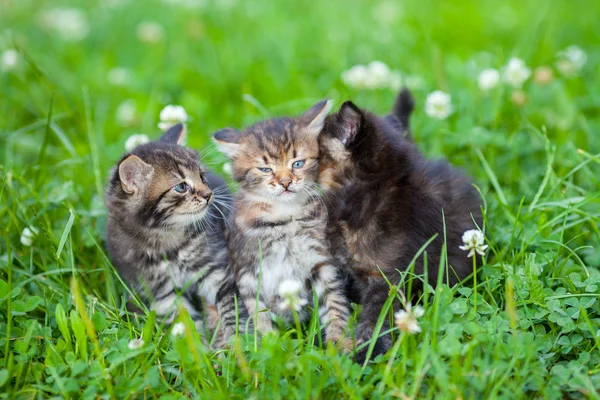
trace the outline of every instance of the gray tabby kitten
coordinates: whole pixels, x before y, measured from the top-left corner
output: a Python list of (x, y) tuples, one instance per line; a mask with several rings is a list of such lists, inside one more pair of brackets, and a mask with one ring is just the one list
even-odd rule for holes
[(210, 305), (215, 306), (221, 320), (220, 345), (235, 333), (236, 321), (234, 296), (237, 292), (234, 280), (229, 268), (224, 234), (226, 210), (220, 210), (218, 204), (223, 204), (230, 195), (224, 181), (210, 173), (200, 164), (198, 152), (181, 146), (185, 133), (183, 125), (179, 124), (166, 131), (160, 140), (138, 146), (130, 153), (124, 156), (113, 171), (106, 195), (106, 203), (109, 211), (108, 230), (108, 251), (113, 262), (127, 282), (136, 289), (158, 316), (164, 316), (170, 324), (176, 316), (176, 301), (179, 297), (199, 328), (203, 314), (201, 308), (203, 299)]
[[(241, 185), (234, 199), (235, 214), (232, 218), (228, 241), (230, 261), (243, 302), (261, 333), (273, 330), (273, 324), (268, 314), (260, 311), (268, 309), (287, 322), (292, 321), (292, 311), (281, 307), (280, 285), (283, 281), (292, 280), (300, 283), (300, 306), (312, 303), (314, 289), (319, 299), (319, 314), (327, 340), (340, 343), (347, 348), (350, 343), (343, 338), (350, 314), (349, 302), (345, 295), (346, 277), (343, 270), (336, 265), (329, 251), (326, 237), (327, 211), (315, 184), (319, 174), (319, 148), (318, 137), (330, 106), (329, 102), (322, 101), (298, 118), (284, 118), (267, 120), (256, 124), (241, 132), (227, 128), (213, 135), (217, 145), (232, 161), (234, 179)], [(307, 306), (299, 310), (300, 319), (304, 321), (311, 315)]]

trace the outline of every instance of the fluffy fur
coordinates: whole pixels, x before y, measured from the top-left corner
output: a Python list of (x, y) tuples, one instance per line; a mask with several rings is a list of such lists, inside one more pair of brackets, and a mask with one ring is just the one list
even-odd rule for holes
[(221, 340), (225, 341), (235, 330), (235, 302), (236, 287), (229, 268), (224, 234), (225, 222), (230, 195), (224, 182), (209, 172), (200, 164), (198, 154), (192, 150), (179, 145), (184, 137), (184, 127), (180, 124), (167, 131), (159, 141), (141, 145), (122, 158), (114, 170), (107, 190), (106, 201), (109, 213), (108, 228), (108, 251), (113, 262), (127, 282), (137, 290), (151, 308), (170, 323), (176, 315), (176, 302), (179, 297), (193, 319), (200, 324), (202, 317), (202, 298), (210, 305), (215, 306), (222, 323)]
[[(427, 248), (429, 283), (436, 285), (441, 251), (445, 235), (449, 267), (444, 273), (443, 281), (453, 284), (472, 274), (471, 262), (460, 248), (462, 232), (475, 228), (474, 219), (481, 227), (480, 198), (467, 177), (444, 161), (426, 161), (410, 138), (408, 119), (414, 104), (409, 91), (402, 91), (391, 114), (381, 118), (359, 108), (351, 102), (345, 102), (338, 112), (327, 118), (320, 140), (324, 155), (321, 183), (330, 190), (329, 233), (332, 251), (339, 262), (349, 266), (355, 278), (363, 309), (356, 333), (358, 343), (370, 339), (384, 303), (388, 297), (389, 287), (381, 272), (395, 285), (402, 281), (401, 275), (407, 268), (421, 247), (431, 238), (437, 235)], [(389, 337), (383, 337), (377, 342), (376, 353), (386, 351), (390, 344)], [(421, 276), (424, 272), (423, 257), (418, 257), (413, 273)], [(411, 283), (414, 291), (423, 287), (416, 277)], [(443, 219), (447, 228), (444, 233)]]
[[(242, 299), (250, 314), (254, 316), (258, 329), (264, 332), (274, 329), (269, 314), (261, 311), (267, 309), (286, 321), (291, 321), (292, 312), (280, 308), (279, 286), (282, 281), (291, 279), (302, 283), (301, 298), (311, 305), (313, 289), (319, 299), (319, 314), (328, 340), (337, 341), (343, 338), (350, 312), (349, 303), (345, 295), (346, 278), (341, 268), (337, 266), (329, 251), (326, 236), (327, 210), (321, 198), (316, 181), (319, 175), (320, 157), (318, 138), (330, 107), (329, 102), (321, 102), (300, 117), (266, 120), (239, 132), (229, 128), (218, 132), (213, 136), (220, 149), (232, 159), (234, 179), (240, 184), (240, 189), (234, 199), (235, 214), (232, 220), (228, 243), (230, 259)], [(299, 311), (300, 319), (305, 320), (311, 315), (307, 306)]]

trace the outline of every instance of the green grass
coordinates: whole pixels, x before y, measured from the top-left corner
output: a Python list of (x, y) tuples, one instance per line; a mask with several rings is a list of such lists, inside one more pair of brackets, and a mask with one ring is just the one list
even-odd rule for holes
[[(207, 0), (205, 7), (195, 11), (154, 1), (111, 2), (8, 0), (0, 2), (0, 51), (17, 47), (21, 62), (15, 70), (0, 73), (0, 326), (0, 396), (7, 398), (126, 398), (183, 397), (261, 399), (266, 398), (599, 398), (600, 378), (600, 183), (600, 24), (600, 3), (591, 1), (407, 1), (379, 4), (356, 1), (239, 1), (231, 8), (222, 0)], [(175, 338), (152, 316), (125, 313), (126, 289), (112, 267), (104, 249), (106, 217), (102, 194), (109, 170), (124, 151), (125, 138), (140, 131), (156, 137), (159, 111), (168, 103), (183, 105), (191, 116), (189, 145), (206, 152), (206, 161), (219, 173), (223, 160), (209, 143), (210, 133), (227, 125), (241, 127), (270, 115), (296, 114), (326, 96), (340, 103), (347, 98), (382, 114), (390, 108), (394, 94), (388, 90), (356, 90), (345, 87), (339, 76), (346, 68), (377, 59), (424, 82), (414, 90), (418, 105), (412, 122), (416, 139), (428, 157), (445, 156), (474, 177), (485, 201), (486, 233), (489, 248), (477, 280), (477, 308), (471, 286), (441, 287), (426, 294), (420, 335), (402, 336), (390, 353), (363, 367), (332, 348), (322, 349), (312, 341), (316, 326), (308, 326), (299, 340), (291, 327), (256, 344), (251, 338), (237, 338), (230, 349), (217, 354), (207, 350), (189, 328), (185, 337)], [(521, 108), (511, 102), (512, 90), (503, 84), (487, 95), (478, 90), (476, 79), (479, 69), (503, 67), (511, 56), (519, 56), (532, 68), (543, 65), (554, 67), (554, 79), (544, 86), (530, 80), (522, 87), (528, 100)], [(43, 11), (59, 6), (83, 8), (91, 30), (81, 42), (68, 42), (39, 25)], [(568, 79), (555, 70), (555, 53), (572, 44), (582, 47), (589, 60), (579, 75)], [(451, 94), (455, 112), (444, 122), (428, 118), (424, 111), (425, 95), (439, 88)], [(139, 43), (135, 30), (140, 21), (156, 21), (164, 27), (164, 40), (155, 44)], [(129, 126), (120, 126), (116, 119), (117, 107), (128, 98), (135, 102), (136, 113)], [(107, 84), (107, 71), (118, 66), (131, 70), (132, 81), (122, 87)], [(39, 230), (31, 248), (20, 244), (21, 231), (29, 225)], [(142, 336), (145, 346), (131, 351), (127, 343)]]

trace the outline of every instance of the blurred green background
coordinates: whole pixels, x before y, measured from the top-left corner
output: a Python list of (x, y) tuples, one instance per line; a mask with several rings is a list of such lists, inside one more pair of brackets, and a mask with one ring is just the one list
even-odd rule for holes
[[(54, 124), (45, 144), (44, 159), (50, 165), (69, 166), (54, 168), (53, 175), (76, 181), (94, 182), (99, 195), (108, 170), (123, 152), (125, 139), (135, 132), (158, 136), (157, 123), (160, 110), (167, 104), (181, 104), (190, 116), (190, 145), (201, 150), (210, 146), (210, 134), (223, 126), (242, 127), (267, 116), (297, 114), (325, 96), (334, 99), (339, 106), (346, 98), (382, 114), (390, 109), (395, 93), (390, 89), (358, 90), (345, 86), (340, 75), (352, 66), (379, 60), (398, 72), (414, 93), (418, 104), (413, 120), (414, 134), (427, 155), (449, 157), (478, 178), (486, 177), (472, 148), (486, 149), (489, 163), (508, 172), (499, 176), (500, 183), (520, 194), (533, 195), (544, 170), (544, 141), (530, 131), (546, 129), (548, 136), (558, 144), (557, 167), (571, 167), (570, 156), (577, 148), (597, 151), (600, 101), (598, 59), (600, 2), (587, 1), (376, 1), (258, 1), (208, 0), (2, 1), (0, 48), (19, 51), (18, 67), (1, 74), (0, 135), (4, 149), (0, 154), (0, 164), (35, 168), (52, 100)], [(477, 75), (485, 68), (502, 69), (513, 55), (520, 58), (532, 69), (543, 65), (553, 68), (559, 51), (576, 44), (587, 53), (587, 63), (576, 77), (565, 78), (556, 72), (550, 84), (534, 85), (531, 78), (525, 85), (526, 103), (520, 108), (510, 102), (513, 90), (504, 85), (486, 94), (477, 88)], [(428, 92), (439, 89), (451, 94), (454, 113), (446, 122), (427, 118), (423, 106)], [(520, 175), (525, 166), (533, 182)]]
[[(91, 129), (102, 153), (101, 168), (104, 172), (118, 156), (125, 138), (134, 131), (155, 134), (159, 110), (168, 103), (182, 104), (193, 119), (191, 144), (199, 148), (207, 142), (208, 134), (224, 125), (242, 126), (265, 116), (262, 109), (242, 99), (249, 94), (272, 115), (298, 112), (323, 97), (331, 97), (339, 103), (347, 98), (380, 112), (388, 111), (394, 93), (386, 91), (354, 91), (345, 87), (340, 79), (341, 72), (356, 64), (380, 60), (407, 76), (422, 78), (422, 84), (415, 90), (419, 105), (415, 119), (416, 137), (443, 139), (442, 131), (464, 137), (474, 127), (492, 122), (493, 129), (515, 129), (525, 116), (531, 122), (570, 132), (566, 137), (580, 146), (589, 145), (590, 135), (578, 131), (576, 110), (596, 112), (598, 108), (598, 89), (597, 50), (600, 34), (598, 2), (588, 1), (451, 1), (329, 1), (323, 2), (301, 1), (173, 0), (161, 1), (110, 0), (104, 1), (3, 1), (0, 19), (2, 48), (18, 48), (22, 61), (17, 71), (0, 75), (3, 93), (0, 103), (2, 139), (17, 145), (9, 158), (5, 151), (1, 161), (33, 161), (28, 155), (37, 154), (43, 128), (11, 133), (46, 117), (52, 95), (58, 124), (80, 157), (89, 151), (85, 132)], [(513, 55), (524, 59), (529, 66), (553, 65), (556, 53), (573, 43), (586, 48), (589, 54), (585, 80), (572, 81), (566, 89), (561, 81), (543, 90), (532, 89), (530, 106), (514, 115), (503, 115), (496, 110), (498, 103), (486, 104), (481, 95), (473, 95), (478, 71), (487, 67), (500, 68)], [(421, 108), (427, 93), (440, 88), (452, 94), (456, 112), (454, 120), (441, 126), (428, 124)], [(118, 105), (131, 98), (135, 103), (136, 114), (129, 126), (119, 126), (116, 116)], [(127, 73), (122, 84), (110, 84), (109, 70), (123, 67)], [(53, 9), (79, 9), (78, 21), (52, 13)], [(56, 137), (49, 137), (49, 155), (64, 156)], [(85, 92), (92, 126), (86, 127)], [(423, 146), (442, 152), (441, 148), (423, 140)], [(50, 19), (63, 28), (53, 29)], [(458, 138), (452, 137), (445, 141), (455, 143)], [(151, 24), (149, 33), (140, 33)], [(592, 122), (586, 129), (598, 128)]]

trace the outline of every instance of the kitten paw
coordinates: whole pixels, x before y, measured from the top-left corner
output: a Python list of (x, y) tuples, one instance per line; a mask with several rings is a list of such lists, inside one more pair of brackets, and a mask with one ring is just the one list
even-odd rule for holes
[(392, 342), (389, 335), (383, 335), (373, 339), (373, 329), (365, 324), (359, 324), (355, 334), (357, 347), (364, 346), (356, 353), (355, 357), (357, 362), (362, 364), (366, 359), (367, 353), (372, 340), (376, 340), (370, 359), (372, 359), (381, 354), (383, 354), (391, 348)]
[(218, 333), (218, 334), (213, 345), (214, 350), (226, 349), (230, 348), (229, 343), (229, 337), (225, 337), (222, 333)]
[(272, 322), (268, 316), (263, 314), (264, 315), (259, 315), (258, 320), (256, 325), (259, 332), (264, 335), (270, 332), (276, 331), (276, 330)]
[(332, 345), (340, 349), (345, 353), (351, 353), (354, 349), (354, 344), (353, 339), (345, 336), (332, 336), (327, 339), (327, 341), (328, 345)]

